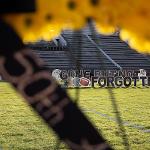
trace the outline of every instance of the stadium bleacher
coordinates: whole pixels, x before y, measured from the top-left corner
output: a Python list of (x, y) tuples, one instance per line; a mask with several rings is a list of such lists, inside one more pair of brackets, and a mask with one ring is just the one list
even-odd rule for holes
[(127, 43), (123, 41), (119, 38), (118, 34), (114, 34), (109, 36), (99, 35), (101, 34), (96, 34), (96, 36), (93, 36), (90, 31), (89, 28), (86, 28), (81, 31), (75, 32), (67, 30), (62, 32), (61, 36), (50, 42), (40, 41), (36, 43), (31, 43), (27, 45), (34, 50), (46, 63), (46, 68), (47, 66), (50, 70), (57, 69), (76, 69), (78, 65), (79, 67), (80, 65), (80, 69), (87, 69), (92, 70), (97, 69), (101, 70), (105, 69), (110, 70), (117, 69), (136, 70), (141, 69), (150, 70), (150, 56), (138, 53), (138, 52), (130, 48)]

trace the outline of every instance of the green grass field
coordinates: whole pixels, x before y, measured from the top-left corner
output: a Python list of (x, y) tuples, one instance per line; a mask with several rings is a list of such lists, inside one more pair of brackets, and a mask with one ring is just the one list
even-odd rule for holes
[[(57, 144), (57, 139), (53, 132), (49, 130), (45, 124), (41, 120), (27, 105), (21, 97), (6, 83), (0, 82), (0, 146), (5, 150), (54, 150), (54, 148)], [(135, 150), (150, 150), (150, 88), (125, 88), (123, 89), (119, 88), (113, 90), (115, 96), (117, 100), (116, 102), (121, 115), (128, 139), (130, 145), (130, 149)], [(90, 119), (97, 128), (105, 137), (115, 149), (119, 150), (123, 150), (124, 148), (122, 143), (121, 134), (119, 131), (119, 127), (116, 120), (116, 112), (113, 108), (109, 93), (107, 89), (92, 89), (80, 89), (80, 99), (79, 104), (82, 109)], [(74, 99), (75, 95), (75, 89), (69, 89), (68, 92)], [(66, 149), (62, 143), (59, 150)]]

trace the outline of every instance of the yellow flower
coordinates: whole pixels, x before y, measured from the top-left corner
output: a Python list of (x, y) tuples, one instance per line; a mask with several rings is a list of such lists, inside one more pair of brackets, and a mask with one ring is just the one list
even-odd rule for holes
[(149, 28), (150, 20), (150, 5), (148, 0), (142, 1), (144, 0), (84, 0), (36, 0), (37, 4), (36, 6), (37, 10), (35, 13), (25, 14), (11, 14), (3, 16), (4, 20), (8, 22), (17, 31), (24, 41), (34, 41), (41, 38), (48, 40), (52, 39), (60, 33), (62, 29), (70, 28), (76, 30), (83, 28), (86, 24), (88, 19), (90, 18), (94, 19), (96, 26), (98, 32), (106, 34), (110, 34), (114, 32), (116, 28), (121, 30), (121, 37), (124, 39), (125, 32), (128, 33), (129, 44), (133, 47), (145, 52), (149, 51), (150, 35), (150, 26)]
[(105, 24), (96, 23), (96, 28), (99, 33), (107, 35), (113, 34), (116, 30), (116, 28), (112, 26), (105, 25)]
[(63, 12), (58, 12), (59, 17), (65, 22), (67, 28), (76, 29), (80, 29), (84, 27), (86, 23), (86, 14), (85, 14), (83, 9), (85, 9), (81, 6), (83, 6), (83, 2), (84, 0), (83, 1), (75, 0), (61, 0), (60, 4), (59, 2), (59, 7), (61, 7), (61, 11)]
[(141, 37), (138, 35), (130, 32), (126, 30), (121, 30), (120, 35), (121, 39), (128, 42), (128, 43), (131, 47), (132, 48), (138, 51), (139, 52), (145, 53), (149, 53), (150, 55), (150, 40), (147, 40), (142, 37)]
[(113, 33), (115, 30), (115, 28), (119, 28), (121, 31), (121, 36), (124, 40), (127, 39), (123, 37), (127, 37), (128, 40), (131, 47), (140, 51), (141, 52), (149, 53), (150, 49), (149, 45), (150, 41), (150, 26), (149, 28), (150, 20), (150, 5), (146, 5), (148, 4), (148, 0), (147, 0), (147, 4), (141, 0), (131, 0), (133, 1), (125, 0), (101, 0), (100, 3), (95, 10), (93, 14), (93, 18), (95, 19), (97, 29), (100, 33), (109, 34)]
[(47, 40), (49, 40), (53, 38), (59, 34), (63, 26), (63, 24), (62, 22), (58, 20), (56, 24), (57, 17), (56, 19), (56, 9), (55, 7), (57, 3), (53, 0), (37, 0), (37, 10), (35, 13), (23, 14), (10, 14), (3, 16), (4, 20), (14, 27), (13, 28), (18, 32), (18, 33), (22, 38), (25, 41), (34, 41), (38, 39), (43, 38)]

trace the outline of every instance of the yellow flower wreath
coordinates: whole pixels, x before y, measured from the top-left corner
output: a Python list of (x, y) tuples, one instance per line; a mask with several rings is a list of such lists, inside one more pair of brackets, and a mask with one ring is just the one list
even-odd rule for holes
[(36, 6), (37, 10), (36, 13), (24, 14), (11, 14), (3, 16), (4, 19), (13, 26), (16, 31), (18, 32), (25, 42), (28, 41), (35, 41), (38, 39), (42, 38), (46, 40), (49, 40), (60, 34), (61, 30), (68, 28), (76, 30), (83, 28), (86, 24), (88, 18), (92, 18), (96, 24), (97, 31), (101, 33), (108, 34), (115, 32), (116, 28), (120, 30), (120, 35), (123, 40), (128, 40), (130, 46), (136, 49), (141, 52), (150, 53), (150, 25), (149, 27), (150, 19), (150, 6), (148, 0), (88, 0), (36, 0)]

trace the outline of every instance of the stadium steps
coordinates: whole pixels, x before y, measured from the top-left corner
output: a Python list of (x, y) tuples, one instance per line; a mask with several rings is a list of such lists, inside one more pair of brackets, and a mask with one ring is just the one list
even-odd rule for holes
[[(150, 68), (150, 59), (148, 59), (148, 56), (141, 54), (130, 48), (127, 43), (124, 42), (120, 40), (119, 36), (114, 35), (108, 36), (101, 35), (97, 35), (97, 38), (93, 39), (94, 41), (98, 41), (98, 45), (100, 48), (104, 50), (107, 55), (108, 55), (117, 63), (124, 69), (136, 69), (134, 70), (140, 69), (144, 69), (149, 70)], [(98, 40), (97, 39), (98, 37)]]
[(67, 42), (68, 44), (69, 51), (73, 57), (75, 59), (80, 62), (81, 66), (83, 66), (82, 70), (86, 66), (87, 66), (86, 69), (104, 69), (103, 65), (104, 66), (105, 66), (109, 69), (117, 69), (117, 67), (103, 55), (102, 55), (98, 52), (96, 47), (90, 43), (89, 42), (87, 38), (82, 34), (81, 33), (77, 34), (69, 34), (65, 32), (62, 35)]
[[(147, 56), (139, 53), (134, 50), (133, 50), (124, 42), (120, 40), (118, 35), (115, 35), (107, 36), (96, 34), (96, 38), (92, 36), (88, 28), (81, 33), (81, 32), (64, 31), (62, 34), (63, 39), (64, 38), (67, 43), (67, 47), (60, 46), (56, 46), (54, 42), (53, 41), (49, 42), (41, 41), (37, 43), (30, 43), (29, 46), (31, 48), (46, 62), (46, 68), (47, 66), (50, 70), (55, 69), (76, 69), (77, 67), (77, 63), (80, 62), (80, 69), (91, 69), (89, 70), (98, 69), (107, 69), (111, 70), (116, 69), (120, 66), (123, 69), (132, 69), (136, 70), (139, 69), (143, 69), (150, 70), (150, 57), (148, 54)], [(93, 42), (92, 42), (88, 39), (90, 38)], [(116, 66), (115, 64), (117, 64), (119, 66)], [(89, 38), (86, 36), (87, 34)], [(92, 43), (95, 42), (95, 44)]]

